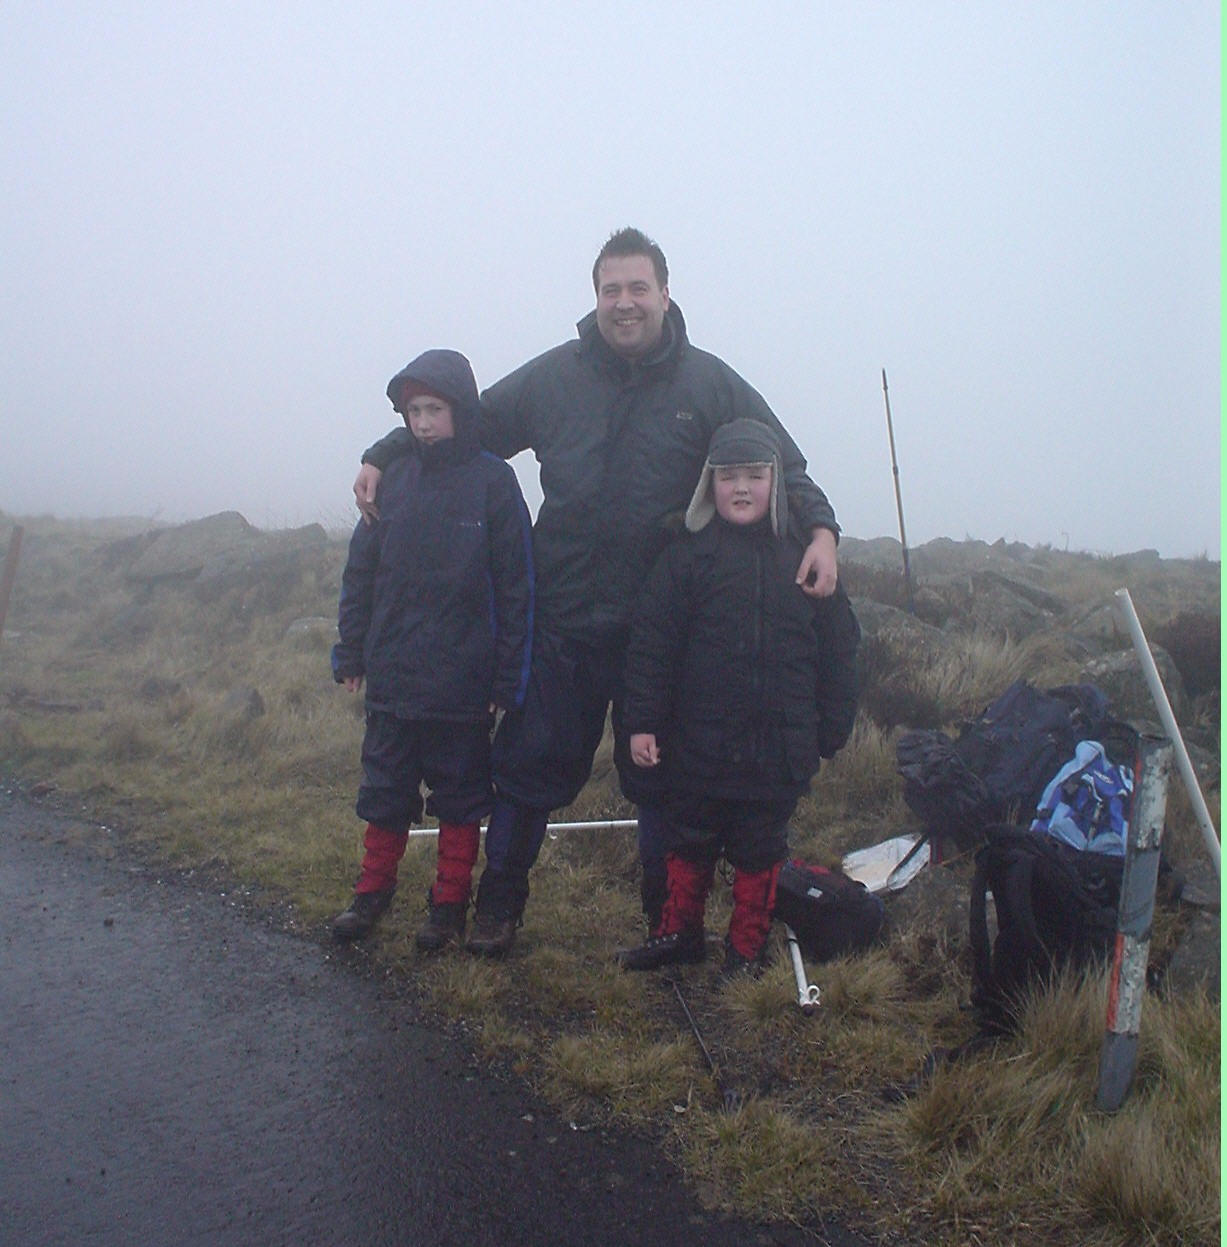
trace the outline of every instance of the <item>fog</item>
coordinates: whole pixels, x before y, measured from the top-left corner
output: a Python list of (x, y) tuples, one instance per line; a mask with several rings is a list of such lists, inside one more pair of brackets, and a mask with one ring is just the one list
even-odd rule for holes
[(351, 485), (361, 449), (393, 425), (385, 381), (427, 346), (463, 349), (483, 385), (568, 337), (592, 303), (591, 260), (612, 229), (634, 223), (661, 242), (693, 342), (720, 355), (763, 393), (802, 447), (849, 535), (899, 534), (880, 376), (887, 369), (908, 540), (998, 538), (1083, 550), (1220, 556), (1220, 10), (1216, 3), (844, 4), (405, 4), (89, 4), (7, 4), (1, 62), (0, 509), (15, 515), (137, 515), (170, 522), (233, 508), (261, 527), (353, 523)]

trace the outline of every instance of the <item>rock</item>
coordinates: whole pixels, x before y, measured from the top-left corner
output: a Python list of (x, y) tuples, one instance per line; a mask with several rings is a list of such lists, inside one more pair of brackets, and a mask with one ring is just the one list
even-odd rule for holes
[(327, 533), (318, 523), (262, 535), (253, 530), (249, 538), (229, 547), (212, 553), (202, 565), (196, 583), (196, 592), (202, 596), (210, 596), (234, 588), (243, 588), (288, 575), (297, 576), (304, 553), (317, 551), (328, 545)]
[[(1113, 715), (1121, 719), (1151, 721), (1159, 719), (1150, 689), (1142, 672), (1141, 662), (1135, 650), (1130, 648), (1092, 659), (1084, 665), (1079, 680), (1096, 685), (1110, 700)], [(1151, 644), (1150, 649), (1178, 724), (1187, 715), (1188, 703), (1181, 677), (1170, 656), (1161, 647)]]
[(159, 532), (128, 570), (127, 575), (129, 579), (146, 583), (174, 579), (190, 579), (198, 576), (210, 559), (256, 540), (257, 532), (238, 512), (228, 511)]
[(1167, 966), (1163, 981), (1168, 993), (1178, 994), (1204, 987), (1215, 1000), (1220, 994), (1221, 927), (1219, 914), (1205, 909), (1196, 909)]
[(1129, 635), (1115, 606), (1109, 602), (1092, 608), (1074, 619), (1069, 626), (1069, 635), (1088, 643), (1088, 651), (1101, 653), (1106, 649), (1118, 650), (1129, 643)]
[(222, 712), (228, 718), (242, 722), (248, 722), (263, 716), (266, 710), (264, 701), (258, 690), (250, 686), (241, 686), (229, 691), (222, 704)]

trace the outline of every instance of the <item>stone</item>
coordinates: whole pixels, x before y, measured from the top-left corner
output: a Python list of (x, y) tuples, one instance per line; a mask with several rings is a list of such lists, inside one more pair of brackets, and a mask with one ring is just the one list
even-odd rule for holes
[(129, 579), (141, 582), (196, 578), (210, 560), (223, 553), (254, 542), (258, 532), (236, 511), (227, 511), (159, 532), (129, 568), (127, 574)]

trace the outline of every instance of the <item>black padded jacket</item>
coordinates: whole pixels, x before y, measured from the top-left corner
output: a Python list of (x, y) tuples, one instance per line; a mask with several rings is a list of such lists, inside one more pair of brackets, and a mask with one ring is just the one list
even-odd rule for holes
[(626, 665), (623, 722), (624, 733), (654, 732), (661, 750), (660, 783), (678, 791), (752, 800), (786, 800), (802, 794), (824, 757), (832, 756), (847, 740), (856, 711), (855, 655), (861, 631), (842, 585), (832, 597), (815, 599), (793, 582), (802, 547), (793, 539), (775, 539), (767, 522), (744, 528), (716, 518), (699, 532), (677, 541), (662, 554), (638, 601)]

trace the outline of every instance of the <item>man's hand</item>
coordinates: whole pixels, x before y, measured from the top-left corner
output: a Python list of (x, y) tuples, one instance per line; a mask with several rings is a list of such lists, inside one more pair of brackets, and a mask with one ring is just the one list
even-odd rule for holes
[(375, 501), (378, 487), (383, 472), (371, 464), (363, 464), (354, 482), (353, 489), (357, 505), (366, 523), (371, 524), (380, 517)]
[(345, 689), (351, 693), (357, 693), (361, 686), (363, 680), (363, 676), (352, 676), (350, 677), (345, 677), (342, 682)]
[(635, 733), (630, 736), (630, 755), (634, 764), (642, 768), (648, 768), (655, 767), (660, 762), (660, 754), (655, 735), (651, 733)]
[(805, 550), (796, 577), (796, 582), (806, 594), (816, 597), (827, 597), (835, 591), (838, 576), (837, 559), (837, 546), (834, 532), (826, 528), (815, 528), (810, 543)]

